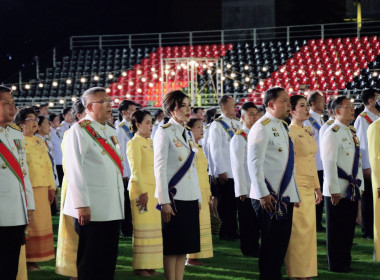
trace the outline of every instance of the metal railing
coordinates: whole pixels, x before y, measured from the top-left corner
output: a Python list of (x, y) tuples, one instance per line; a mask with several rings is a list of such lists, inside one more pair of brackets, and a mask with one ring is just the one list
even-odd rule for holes
[(149, 33), (137, 34), (96, 35), (76, 36), (70, 37), (70, 49), (91, 48), (97, 48), (99, 49), (117, 47), (123, 47), (172, 46), (187, 45), (210, 44), (223, 44), (243, 42), (252, 42), (256, 44), (258, 41), (279, 40), (284, 41), (310, 39), (321, 39), (341, 37), (355, 37), (375, 35), (379, 33), (380, 21), (363, 21), (360, 29), (356, 22), (331, 23), (312, 25), (302, 25), (292, 26), (272, 27), (220, 30), (195, 31), (187, 32)]

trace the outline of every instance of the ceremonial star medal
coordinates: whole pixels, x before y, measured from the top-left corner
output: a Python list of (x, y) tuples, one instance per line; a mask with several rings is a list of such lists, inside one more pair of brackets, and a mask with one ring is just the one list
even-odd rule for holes
[(360, 144), (359, 140), (355, 134), (353, 137), (353, 138), (356, 145), (358, 148), (360, 145)]
[(178, 148), (183, 146), (179, 139), (173, 139), (173, 141), (176, 147)]

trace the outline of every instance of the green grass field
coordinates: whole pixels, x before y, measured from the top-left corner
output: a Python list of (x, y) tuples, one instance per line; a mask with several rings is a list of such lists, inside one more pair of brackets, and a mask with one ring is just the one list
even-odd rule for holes
[[(241, 255), (239, 247), (239, 242), (231, 242), (221, 241), (214, 235), (214, 258), (202, 260), (206, 266), (196, 267), (186, 267), (185, 280), (233, 280), (258, 279), (258, 272), (257, 259), (245, 257)], [(318, 269), (319, 275), (318, 279), (351, 280), (374, 279), (380, 279), (380, 263), (376, 263), (372, 261), (373, 249), (373, 242), (361, 238), (360, 228), (357, 226), (352, 255), (352, 268), (356, 271), (348, 274), (341, 274), (328, 272), (325, 239), (325, 234), (318, 233)], [(132, 261), (132, 253), (131, 238), (120, 238), (119, 253), (115, 279), (128, 279), (130, 280), (143, 278), (134, 274), (131, 267)], [(55, 274), (55, 260), (43, 263), (40, 263), (42, 270), (29, 272), (29, 280), (37, 280), (67, 279), (69, 278)], [(53, 218), (55, 238), (57, 238), (58, 226), (58, 217)], [(160, 275), (148, 279), (163, 279), (163, 270), (159, 270)]]

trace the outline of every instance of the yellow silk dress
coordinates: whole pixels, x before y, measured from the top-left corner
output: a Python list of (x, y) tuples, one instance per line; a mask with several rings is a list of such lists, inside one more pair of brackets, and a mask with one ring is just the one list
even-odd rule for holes
[(289, 134), (293, 141), (295, 154), (295, 167), (296, 181), (301, 199), (300, 208), (294, 207), (292, 229), (290, 240), (285, 260), (287, 271), (287, 275), (294, 278), (298, 277), (300, 278), (313, 277), (317, 276), (317, 250), (316, 227), (315, 198), (315, 189), (320, 188), (315, 159), (315, 155), (317, 151), (317, 145), (311, 128), (296, 125), (292, 123), (289, 127)]
[(201, 146), (197, 145), (198, 149), (195, 160), (199, 182), (201, 193), (202, 199), (201, 210), (199, 214), (200, 230), (200, 240), (201, 250), (199, 253), (189, 254), (188, 253), (187, 258), (196, 259), (205, 258), (209, 258), (213, 257), (213, 250), (211, 228), (210, 213), (209, 204), (211, 193), (209, 181), (209, 175), (207, 170), (208, 162), (203, 150)]
[[(153, 141), (149, 138), (145, 138), (136, 134), (127, 144), (127, 154), (128, 160), (131, 170), (131, 176), (128, 187), (131, 207), (133, 228), (133, 261), (132, 266), (134, 270), (139, 269), (158, 269), (163, 268), (163, 247), (161, 221), (161, 212), (155, 208), (158, 202), (157, 198), (154, 197), (155, 189), (155, 185), (153, 150)], [(141, 214), (135, 200), (144, 193), (148, 194), (147, 212)]]
[(22, 245), (21, 247), (19, 261), (18, 269), (18, 273), (16, 279), (17, 280), (27, 280), (28, 278), (27, 271), (26, 258), (25, 245)]
[(371, 175), (373, 192), (374, 214), (374, 261), (380, 261), (380, 198), (378, 198), (378, 188), (380, 188), (380, 118), (370, 125), (367, 132), (368, 140), (368, 147), (369, 157), (371, 168), (372, 173)]
[[(63, 275), (71, 277), (77, 277), (77, 268), (76, 264), (77, 256), (77, 252), (79, 239), (78, 235), (75, 231), (74, 227), (73, 218), (69, 216), (63, 214), (63, 210), (67, 189), (67, 179), (65, 175), (62, 182), (60, 214), (58, 234), (57, 247), (56, 270), (55, 270), (57, 274)], [(65, 137), (64, 136), (61, 145), (62, 153), (64, 154)], [(62, 165), (65, 171), (65, 163), (63, 160)]]
[(55, 257), (53, 234), (52, 220), (49, 200), (48, 199), (48, 190), (55, 190), (55, 184), (52, 165), (48, 153), (46, 145), (43, 140), (36, 136), (29, 137), (25, 136), (26, 157), (29, 170), (29, 174), (34, 193), (35, 207), (33, 222), (28, 227), (28, 233), (29, 239), (26, 244), (26, 258), (27, 262), (42, 262), (56, 258)]

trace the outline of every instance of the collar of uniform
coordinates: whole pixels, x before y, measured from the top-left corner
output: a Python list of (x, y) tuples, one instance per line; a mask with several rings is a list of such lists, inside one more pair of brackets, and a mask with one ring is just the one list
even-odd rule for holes
[(45, 141), (45, 140), (49, 140), (49, 135), (43, 136), (37, 133), (35, 135)]
[(250, 129), (248, 128), (243, 124), (242, 130), (247, 134), (249, 133)]
[(268, 112), (266, 112), (264, 116), (264, 118), (268, 118), (275, 122), (280, 123), (282, 123), (283, 120), (279, 119), (275, 117), (271, 114)]
[(150, 140), (147, 140), (151, 138), (147, 138), (143, 137), (136, 133), (135, 135), (134, 133), (134, 139), (136, 139), (140, 141), (145, 141), (145, 142), (149, 141)]
[(128, 122), (124, 117), (122, 121), (123, 122), (127, 125), (128, 128), (130, 126), (130, 122)]
[(173, 119), (175, 118), (170, 118), (169, 122), (167, 123), (170, 123), (174, 125), (175, 125), (176, 129), (178, 129), (181, 134), (182, 134), (184, 129), (186, 128), (175, 120)]
[(83, 119), (86, 120), (90, 120), (91, 122), (91, 126), (96, 130), (105, 130), (106, 128), (106, 123), (105, 125), (101, 124), (93, 119), (90, 115), (85, 115), (87, 116)]
[(379, 118), (379, 115), (372, 113), (366, 106), (363, 112), (366, 112), (369, 116), (372, 121), (377, 120), (375, 119)]
[(221, 117), (226, 119), (230, 121), (234, 120), (232, 119), (234, 118), (229, 118), (222, 113), (221, 116)]
[(319, 122), (320, 118), (322, 118), (322, 115), (318, 113), (317, 113), (311, 109), (310, 110), (309, 112), (310, 114), (315, 120)]
[(343, 128), (347, 130), (349, 130), (349, 127), (339, 121), (340, 120), (335, 119), (334, 124), (338, 125)]

